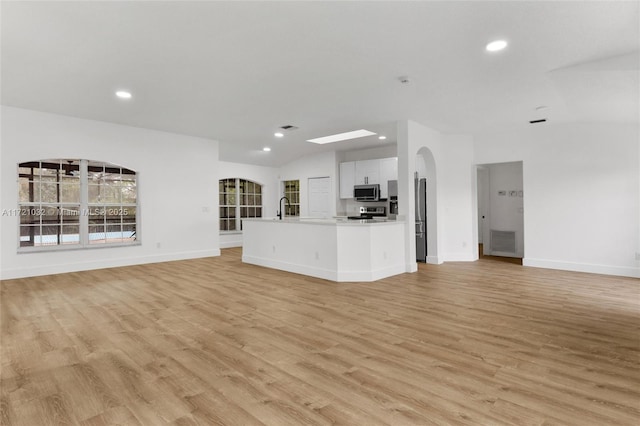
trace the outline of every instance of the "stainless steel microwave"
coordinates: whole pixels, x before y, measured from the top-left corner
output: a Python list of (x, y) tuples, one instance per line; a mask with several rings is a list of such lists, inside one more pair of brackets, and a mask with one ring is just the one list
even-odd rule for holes
[(380, 194), (380, 188), (379, 184), (369, 184), (365, 185), (354, 185), (354, 199), (357, 201), (378, 201)]

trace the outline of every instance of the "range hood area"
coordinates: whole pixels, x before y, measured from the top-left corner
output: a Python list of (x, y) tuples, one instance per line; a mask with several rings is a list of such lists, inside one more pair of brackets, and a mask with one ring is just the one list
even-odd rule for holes
[(381, 201), (380, 194), (380, 184), (366, 184), (362, 185), (354, 185), (354, 200), (362, 202), (372, 202)]

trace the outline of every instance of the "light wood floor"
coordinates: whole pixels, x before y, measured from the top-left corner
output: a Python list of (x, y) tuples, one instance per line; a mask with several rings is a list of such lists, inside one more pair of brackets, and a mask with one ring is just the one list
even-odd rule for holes
[(372, 283), (334, 283), (240, 263), (240, 249), (228, 249), (220, 257), (7, 281), (1, 282), (1, 424), (33, 426), (67, 424), (94, 425), (242, 425), (409, 424), (538, 425), (637, 425), (640, 420), (640, 280), (543, 270), (488, 260), (420, 266), (419, 273), (402, 275)]

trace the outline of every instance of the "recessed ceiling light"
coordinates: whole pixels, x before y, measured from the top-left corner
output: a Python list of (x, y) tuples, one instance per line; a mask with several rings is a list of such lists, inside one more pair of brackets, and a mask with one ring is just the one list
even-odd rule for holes
[(132, 98), (132, 94), (130, 92), (124, 91), (117, 91), (116, 94), (116, 96), (122, 99), (130, 99)]
[(386, 136), (382, 135), (377, 139), (381, 140), (385, 140), (386, 138)]
[(274, 133), (275, 138), (276, 137), (281, 138), (285, 135), (284, 134), (280, 132), (278, 132)]
[(320, 144), (332, 143), (335, 142), (352, 139), (359, 138), (377, 134), (367, 130), (361, 129), (355, 131), (347, 132), (318, 138), (307, 140), (309, 142)]
[(494, 52), (502, 50), (507, 47), (507, 42), (504, 40), (496, 40), (491, 42), (486, 45), (486, 50), (490, 52)]
[(271, 148), (269, 147), (264, 147), (263, 150), (265, 152), (270, 152), (271, 150)]

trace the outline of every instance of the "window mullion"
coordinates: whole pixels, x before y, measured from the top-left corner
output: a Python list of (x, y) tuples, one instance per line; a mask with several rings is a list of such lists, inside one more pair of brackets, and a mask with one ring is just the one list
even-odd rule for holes
[(79, 230), (80, 246), (88, 246), (89, 240), (88, 226), (89, 220), (88, 195), (88, 160), (80, 160), (80, 205)]

